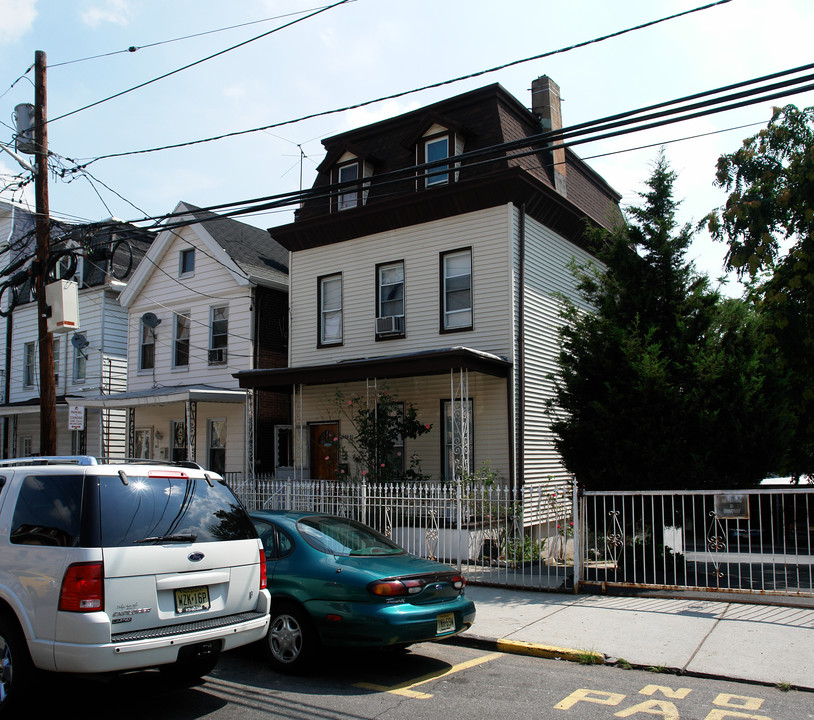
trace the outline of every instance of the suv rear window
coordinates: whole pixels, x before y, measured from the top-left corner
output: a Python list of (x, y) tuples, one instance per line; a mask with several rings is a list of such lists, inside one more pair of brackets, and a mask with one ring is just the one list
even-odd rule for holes
[(101, 542), (104, 547), (119, 547), (162, 542), (204, 542), (237, 540), (257, 537), (256, 532), (245, 510), (225, 483), (216, 480), (211, 487), (204, 478), (128, 476), (126, 486), (119, 477), (99, 476), (101, 512)]
[(10, 538), (11, 542), (17, 544), (71, 547), (79, 545), (80, 527), (80, 514), (83, 476), (75, 474), (70, 475), (29, 475), (22, 482), (13, 518)]

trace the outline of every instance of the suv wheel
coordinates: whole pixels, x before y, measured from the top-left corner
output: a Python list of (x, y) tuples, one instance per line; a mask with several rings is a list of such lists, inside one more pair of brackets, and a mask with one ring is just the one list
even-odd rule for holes
[(7, 716), (20, 701), (19, 699), (31, 682), (33, 671), (33, 666), (25, 640), (16, 623), (9, 619), (8, 615), (0, 615), (0, 715)]
[(271, 609), (269, 630), (267, 636), (267, 647), (270, 663), (274, 669), (280, 672), (291, 673), (301, 672), (309, 665), (314, 654), (317, 638), (305, 611), (293, 604), (282, 604)]

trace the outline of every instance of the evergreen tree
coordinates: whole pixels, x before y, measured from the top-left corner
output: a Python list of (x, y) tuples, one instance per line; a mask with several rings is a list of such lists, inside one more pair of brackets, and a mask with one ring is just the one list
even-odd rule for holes
[(760, 350), (760, 319), (741, 301), (723, 299), (686, 258), (692, 235), (689, 224), (678, 227), (673, 189), (676, 177), (662, 151), (656, 161), (640, 206), (629, 210), (629, 223), (613, 232), (591, 231), (588, 237), (605, 270), (591, 266), (574, 266), (581, 298), (592, 310), (584, 311), (566, 300), (555, 399), (550, 403), (557, 446), (566, 466), (587, 489), (680, 489), (732, 487), (755, 484), (772, 468), (776, 454), (765, 437), (761, 414), (772, 407), (773, 380), (764, 371)]

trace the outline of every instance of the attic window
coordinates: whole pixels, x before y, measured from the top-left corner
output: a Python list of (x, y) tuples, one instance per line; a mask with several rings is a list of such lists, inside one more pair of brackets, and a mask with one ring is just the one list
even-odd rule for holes
[[(425, 162), (430, 163), (442, 160), (450, 156), (450, 139), (448, 135), (424, 139), (424, 146)], [(449, 165), (445, 164), (425, 169), (425, 183), (426, 187), (430, 187), (449, 183), (449, 173), (447, 172)]]
[(179, 276), (190, 275), (194, 273), (195, 267), (195, 248), (189, 248), (180, 251), (179, 256)]
[[(338, 197), (337, 206), (340, 211), (357, 207), (360, 203), (360, 189), (358, 185), (345, 188)], [(338, 166), (337, 171), (337, 179), (340, 184), (360, 180), (360, 169), (358, 160)]]

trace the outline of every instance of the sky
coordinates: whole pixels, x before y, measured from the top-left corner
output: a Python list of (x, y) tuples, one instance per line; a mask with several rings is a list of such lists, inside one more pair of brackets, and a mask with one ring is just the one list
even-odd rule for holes
[[(271, 125), (276, 127), (207, 143), (90, 162), (85, 172), (51, 177), (48, 188), (53, 217), (90, 222), (113, 217), (132, 221), (169, 212), (182, 200), (202, 207), (295, 191), (310, 186), (324, 154), (321, 139), (496, 82), (528, 107), (532, 79), (548, 74), (561, 87), (565, 127), (814, 62), (809, 33), (814, 26), (814, 3), (809, 0), (737, 0), (537, 60), (518, 62), (703, 6), (705, 0), (572, 0), (566, 3), (543, 0), (351, 0), (338, 4), (325, 0), (71, 0), (0, 0), (0, 143), (12, 142), (14, 106), (34, 101), (32, 64), (37, 50), (47, 53), (48, 140), (55, 164), (68, 169), (104, 155), (150, 149)], [(725, 201), (725, 194), (714, 186), (715, 162), (769, 122), (772, 102), (575, 147), (577, 152), (622, 195), (622, 206), (636, 204), (661, 145), (678, 177), (675, 187), (682, 222), (696, 222)], [(701, 230), (693, 242), (689, 257), (712, 278), (720, 277), (725, 248)], [(0, 151), (0, 188), (27, 176), (10, 156)], [(264, 229), (292, 221), (292, 209), (241, 218)], [(776, 100), (774, 104), (814, 105), (814, 91)], [(6, 191), (1, 196), (33, 203), (33, 185)], [(401, 97), (304, 120), (298, 119), (402, 93)], [(739, 294), (738, 285), (730, 281), (726, 293)]]

